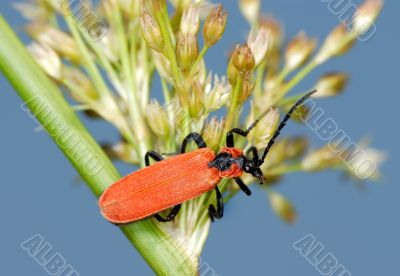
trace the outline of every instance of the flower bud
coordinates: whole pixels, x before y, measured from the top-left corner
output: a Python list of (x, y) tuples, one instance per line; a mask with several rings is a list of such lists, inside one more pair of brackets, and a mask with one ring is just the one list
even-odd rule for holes
[(353, 31), (355, 31), (358, 37), (366, 33), (373, 25), (381, 11), (383, 4), (383, 0), (366, 0), (358, 9), (353, 18)]
[(239, 5), (240, 3), (240, 9), (243, 15), (250, 24), (250, 25), (254, 26), (257, 22), (259, 16), (261, 3), (260, 4), (260, 0), (240, 0)]
[(304, 32), (300, 32), (293, 40), (289, 42), (286, 52), (285, 56), (285, 60), (287, 69), (294, 70), (301, 66), (305, 64), (313, 52), (317, 44), (316, 40), (308, 38)]
[(151, 48), (158, 52), (163, 52), (164, 48), (164, 42), (160, 27), (158, 23), (151, 13), (146, 9), (143, 9), (140, 20), (141, 27), (142, 33), (144, 39)]
[(199, 11), (198, 9), (194, 7), (190, 7), (189, 9), (185, 10), (182, 16), (180, 24), (180, 29), (181, 33), (185, 34), (189, 33), (193, 35), (197, 35), (199, 31), (200, 25)]
[(342, 55), (346, 53), (351, 49), (355, 42), (356, 37), (351, 35), (344, 24), (340, 24), (331, 32), (325, 40), (315, 59), (315, 60), (319, 65), (332, 57), (338, 56)]
[(199, 55), (198, 49), (198, 45), (196, 35), (189, 33), (178, 33), (177, 39), (176, 56), (181, 68), (183, 71), (187, 71), (191, 69), (194, 63)]
[(60, 57), (57, 54), (51, 47), (33, 42), (32, 44), (28, 46), (28, 50), (36, 61), (44, 71), (49, 76), (56, 80), (60, 80), (62, 77), (62, 65)]
[(217, 6), (219, 7), (214, 8), (207, 18), (204, 24), (203, 32), (203, 36), (205, 44), (208, 47), (212, 46), (218, 42), (221, 38), (225, 30), (227, 19), (227, 14), (225, 10), (223, 10), (222, 5)]
[(315, 98), (328, 97), (335, 96), (341, 93), (346, 86), (348, 82), (348, 75), (344, 73), (329, 73), (324, 75), (320, 78), (315, 86), (315, 89), (318, 89), (316, 93), (311, 96)]
[(165, 111), (156, 100), (153, 100), (147, 107), (146, 118), (151, 129), (155, 134), (161, 137), (165, 137), (168, 136), (169, 132), (170, 126), (167, 113)]
[(280, 194), (276, 192), (273, 191), (269, 191), (268, 194), (269, 200), (273, 211), (283, 220), (288, 223), (292, 223), (295, 221), (296, 217), (296, 212), (293, 206), (289, 200)]
[(232, 60), (233, 64), (237, 70), (241, 73), (245, 73), (250, 72), (255, 68), (255, 59), (251, 51), (250, 47), (246, 44), (242, 46), (241, 45), (237, 45), (232, 55)]
[(247, 42), (254, 56), (256, 65), (257, 66), (262, 62), (266, 55), (270, 44), (270, 37), (268, 32), (266, 28), (262, 27), (261, 28), (255, 29), (252, 30), (249, 35)]

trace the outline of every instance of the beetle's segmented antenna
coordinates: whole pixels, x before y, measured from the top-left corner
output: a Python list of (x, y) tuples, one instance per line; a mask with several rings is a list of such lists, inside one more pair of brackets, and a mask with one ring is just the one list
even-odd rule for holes
[[(304, 101), (317, 91), (318, 90), (313, 90), (309, 92), (296, 102), (285, 116), (274, 133), (272, 137), (266, 147), (263, 154), (259, 160), (259, 165), (261, 165), (266, 157), (269, 151), (273, 145), (276, 139), (279, 135), (281, 130), (283, 129), (287, 122), (291, 117), (295, 110), (304, 103)], [(267, 113), (265, 112), (264, 112), (261, 117), (258, 118), (250, 127), (250, 128), (254, 128), (255, 126), (261, 118), (263, 116)]]

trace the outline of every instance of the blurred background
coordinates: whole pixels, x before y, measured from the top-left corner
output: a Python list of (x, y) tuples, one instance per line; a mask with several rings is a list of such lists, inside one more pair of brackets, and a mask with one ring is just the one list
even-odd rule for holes
[[(356, 185), (338, 173), (295, 173), (285, 177), (277, 189), (295, 204), (299, 216), (296, 224), (288, 226), (272, 213), (266, 195), (259, 187), (253, 186), (253, 197), (247, 197), (241, 192), (226, 207), (224, 219), (212, 225), (202, 258), (218, 275), (319, 275), (318, 271), (292, 247), (293, 243), (308, 234), (314, 235), (352, 275), (400, 275), (398, 263), (400, 240), (399, 202), (400, 187), (398, 181), (400, 148), (398, 140), (399, 90), (396, 80), (400, 63), (398, 27), (397, 19), (400, 3), (393, 0), (387, 0), (378, 21), (376, 34), (366, 42), (359, 42), (351, 52), (343, 57), (332, 60), (313, 73), (296, 89), (300, 92), (308, 90), (322, 74), (328, 71), (343, 71), (350, 74), (350, 84), (342, 96), (319, 101), (320, 105), (353, 140), (357, 141), (367, 136), (373, 140), (372, 146), (387, 152), (390, 157), (382, 167), (383, 179), (379, 182)], [(38, 126), (20, 107), (22, 102), (4, 77), (0, 74), (1, 170), (0, 210), (2, 215), (0, 242), (0, 275), (44, 275), (48, 273), (20, 248), (20, 243), (39, 233), (82, 275), (153, 275), (152, 271), (119, 230), (101, 217), (94, 197), (85, 184), (80, 182), (74, 170), (46, 133), (34, 131)], [(340, 21), (328, 10), (326, 1), (292, 0), (263, 1), (263, 13), (272, 15), (283, 23), (287, 37), (292, 37), (301, 30), (322, 40)], [(206, 61), (215, 73), (224, 74), (228, 54), (234, 45), (245, 41), (249, 27), (241, 15), (236, 1), (221, 0), (229, 14), (227, 29), (223, 38), (206, 56)], [(23, 32), (24, 19), (11, 7), (15, 1), (0, 1), (0, 11), (26, 43), (27, 39)], [(82, 118), (89, 130), (101, 141), (116, 140), (117, 131), (103, 122), (93, 122)], [(284, 134), (303, 133), (312, 138), (312, 145), (316, 147), (323, 144), (314, 133), (305, 127), (291, 123)], [(121, 174), (126, 174), (134, 168), (118, 163)], [(156, 84), (154, 94), (160, 93)], [(362, 2), (353, 0), (356, 5)]]

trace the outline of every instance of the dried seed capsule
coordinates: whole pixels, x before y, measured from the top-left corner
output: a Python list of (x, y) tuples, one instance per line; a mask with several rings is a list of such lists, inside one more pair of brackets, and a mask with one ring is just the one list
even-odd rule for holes
[(225, 10), (223, 10), (222, 5), (217, 6), (219, 7), (214, 8), (207, 18), (204, 24), (203, 32), (203, 36), (204, 40), (206, 46), (210, 47), (217, 43), (221, 38), (225, 30), (227, 19), (227, 14)]

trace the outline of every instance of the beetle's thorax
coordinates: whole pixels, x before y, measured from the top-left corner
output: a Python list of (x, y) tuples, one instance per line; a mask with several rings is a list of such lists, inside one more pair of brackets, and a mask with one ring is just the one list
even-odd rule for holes
[(231, 148), (224, 147), (219, 154), (217, 154), (215, 158), (209, 163), (209, 167), (218, 169), (220, 177), (238, 177), (242, 175), (243, 171), (243, 167), (245, 162), (245, 158), (241, 149)]

